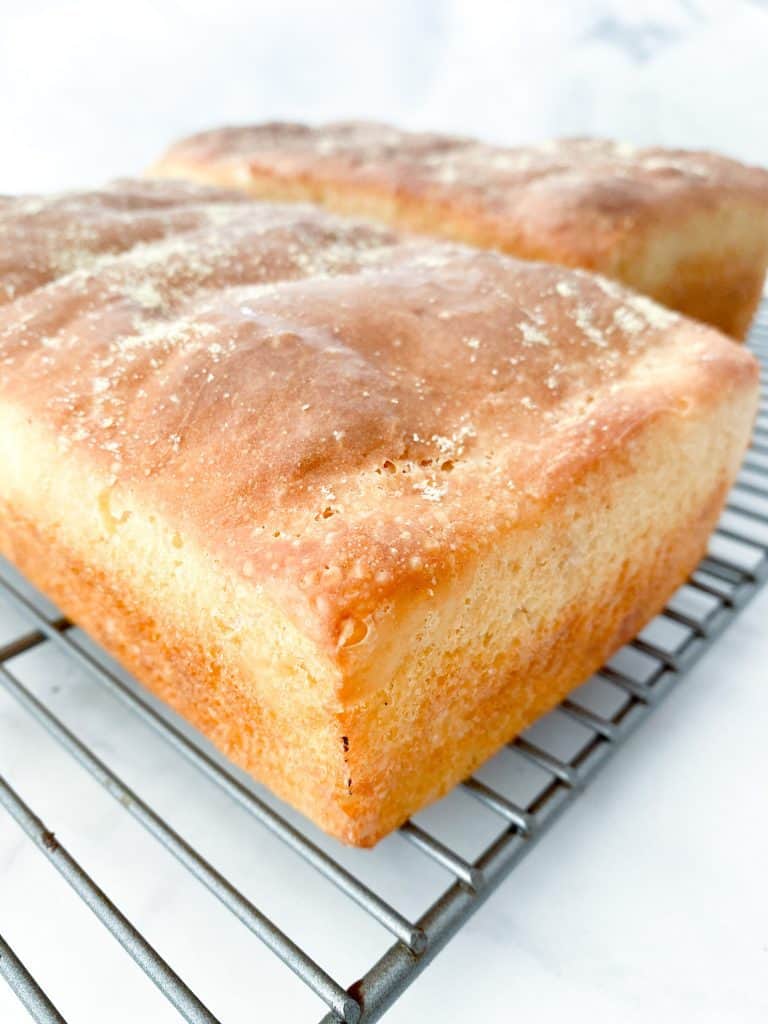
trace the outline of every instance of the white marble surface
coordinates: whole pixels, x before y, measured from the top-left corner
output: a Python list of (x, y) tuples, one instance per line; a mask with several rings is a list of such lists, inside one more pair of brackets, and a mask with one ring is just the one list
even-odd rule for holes
[[(217, 122), (275, 117), (373, 116), (516, 141), (564, 133), (606, 133), (635, 141), (710, 146), (768, 164), (768, 11), (765, 4), (711, 0), (630, 5), (607, 0), (532, 5), (521, 0), (320, 4), (297, 0), (271, 5), (219, 0), (213, 25), (210, 4), (139, 1), (119, 6), (93, 0), (77, 4), (3, 3), (0, 39), (0, 192), (82, 185), (140, 169), (172, 136)], [(768, 702), (767, 592), (739, 620), (528, 859), (388, 1014), (392, 1024), (428, 1021), (667, 1022), (762, 1024), (768, 1017), (768, 817), (766, 813)], [(210, 897), (6, 695), (0, 691), (0, 768), (121, 907), (226, 1023), (257, 1019), (315, 1020), (321, 1005)], [(17, 661), (19, 673), (101, 756), (333, 973), (350, 982), (387, 946), (386, 936), (285, 851), (80, 672), (58, 656), (33, 652)], [(0, 928), (73, 1024), (154, 1024), (179, 1019), (6, 816), (0, 815)], [(408, 914), (420, 912), (446, 881), (395, 836), (371, 854), (346, 851), (341, 856)], [(455, 838), (472, 854), (489, 834), (489, 820), (478, 812), (474, 828)], [(0, 984), (0, 1022), (20, 1024), (27, 1019), (9, 990)], [(0, 608), (0, 642), (18, 625)], [(433, 820), (450, 834), (452, 819), (438, 810)]]

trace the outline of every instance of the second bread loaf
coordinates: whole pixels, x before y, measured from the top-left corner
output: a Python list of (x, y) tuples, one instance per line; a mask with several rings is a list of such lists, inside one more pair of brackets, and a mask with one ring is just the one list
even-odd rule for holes
[(600, 271), (677, 310), (715, 326), (738, 339), (745, 336), (762, 289), (768, 258), (768, 173), (712, 153), (656, 148), (642, 149), (604, 140), (561, 140), (534, 146), (503, 148), (451, 136), (409, 132), (373, 123), (337, 123), (317, 127), (279, 123), (216, 129), (176, 142), (152, 169), (151, 173), (241, 188), (259, 198), (312, 200), (343, 212), (532, 259)]

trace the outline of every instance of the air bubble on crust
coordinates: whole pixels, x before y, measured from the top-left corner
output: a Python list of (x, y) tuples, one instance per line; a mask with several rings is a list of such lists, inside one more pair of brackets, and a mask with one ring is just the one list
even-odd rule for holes
[(112, 537), (115, 533), (118, 527), (124, 523), (130, 518), (131, 514), (130, 510), (124, 510), (120, 515), (116, 516), (113, 511), (112, 506), (112, 497), (114, 489), (114, 484), (111, 484), (100, 491), (97, 497), (97, 508), (104, 531), (108, 537)]
[(357, 646), (363, 643), (367, 638), (370, 632), (370, 627), (367, 622), (353, 616), (349, 616), (341, 622), (337, 644), (339, 648), (349, 648)]

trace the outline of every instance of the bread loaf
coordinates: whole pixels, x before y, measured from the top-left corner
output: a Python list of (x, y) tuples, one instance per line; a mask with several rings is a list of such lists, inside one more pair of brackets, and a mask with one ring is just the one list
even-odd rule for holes
[(658, 148), (641, 149), (604, 140), (559, 140), (536, 146), (502, 148), (444, 135), (408, 133), (388, 126), (368, 123), (342, 123), (316, 127), (293, 124), (271, 124), (216, 129), (175, 143), (150, 171), (155, 176), (178, 177), (242, 188), (258, 198), (313, 200), (343, 212), (532, 259), (595, 270), (627, 284), (670, 307), (715, 326), (738, 339), (745, 336), (760, 295), (768, 262), (768, 173), (715, 154)]
[(263, 205), (229, 193), (176, 183), (126, 182), (92, 193), (0, 200), (0, 551), (152, 690), (203, 731), (223, 752), (331, 833), (348, 843), (370, 845), (448, 789), (581, 682), (658, 611), (699, 560), (747, 442), (757, 401), (757, 367), (748, 351), (604, 278), (436, 241), (411, 239), (297, 204)]

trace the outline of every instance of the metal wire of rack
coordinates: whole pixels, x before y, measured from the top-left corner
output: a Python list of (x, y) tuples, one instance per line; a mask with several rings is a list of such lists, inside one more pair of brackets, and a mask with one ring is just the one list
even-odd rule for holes
[[(411, 919), (267, 802), (257, 789), (212, 755), (150, 697), (131, 687), (96, 655), (75, 640), (70, 622), (42, 610), (10, 571), (0, 570), (0, 591), (29, 625), (0, 649), (0, 686), (27, 712), (117, 801), (248, 929), (293, 971), (326, 1005), (322, 1024), (377, 1021), (539, 840), (590, 779), (768, 580), (768, 308), (764, 305), (749, 342), (761, 361), (762, 398), (753, 442), (706, 557), (656, 621), (597, 673), (596, 680), (616, 696), (610, 714), (590, 706), (588, 686), (574, 693), (556, 712), (580, 724), (586, 738), (568, 759), (527, 733), (508, 745), (513, 755), (539, 767), (544, 782), (530, 800), (519, 804), (478, 776), (467, 779), (459, 789), (491, 811), (499, 825), (481, 855), (469, 859), (417, 822), (406, 822), (397, 835), (451, 876), (449, 884), (422, 914)], [(344, 896), (370, 916), (394, 941), (357, 982), (347, 987), (327, 972), (112, 770), (27, 687), (14, 668), (14, 659), (46, 645), (64, 653), (149, 726), (182, 757)], [(214, 1024), (216, 1017), (6, 780), (0, 777), (0, 804), (187, 1022)], [(1, 935), (0, 971), (35, 1021), (47, 1024), (66, 1020)]]

